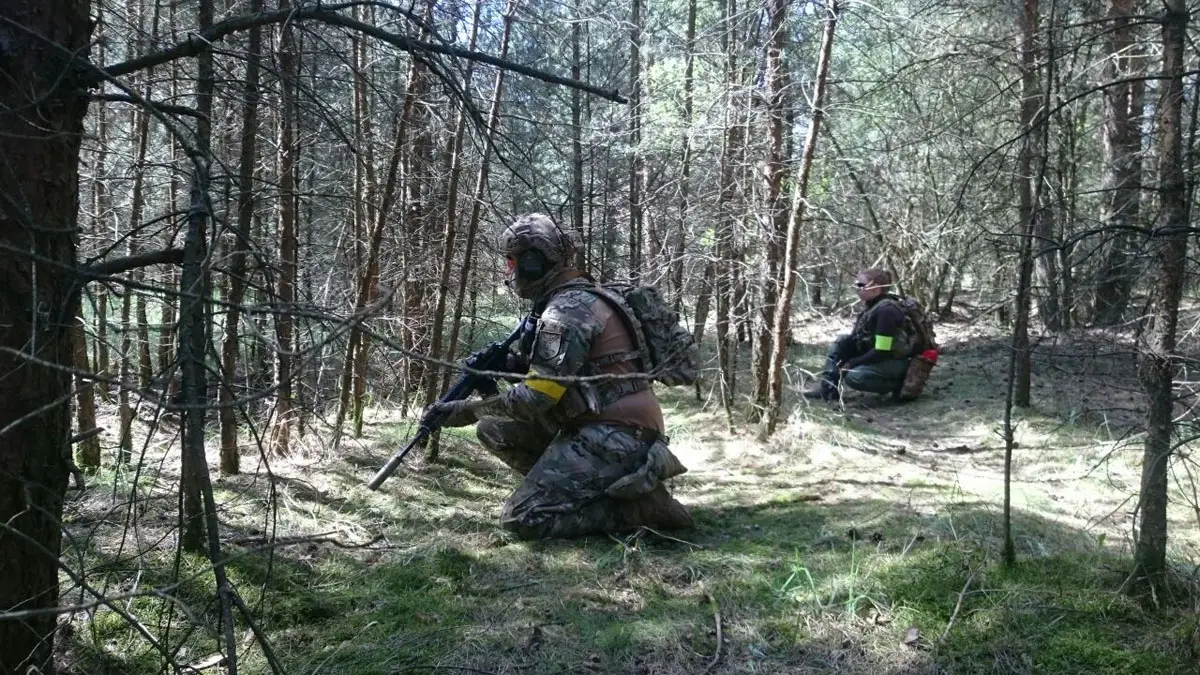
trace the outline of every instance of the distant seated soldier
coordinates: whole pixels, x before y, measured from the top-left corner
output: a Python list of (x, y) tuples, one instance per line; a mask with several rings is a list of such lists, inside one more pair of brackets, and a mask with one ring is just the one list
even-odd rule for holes
[(804, 397), (828, 400), (838, 398), (838, 387), (840, 383), (852, 389), (874, 393), (899, 393), (912, 357), (923, 348), (918, 330), (901, 303), (901, 298), (890, 293), (893, 279), (887, 270), (871, 268), (858, 273), (854, 286), (865, 308), (857, 317), (851, 333), (839, 336), (829, 349), (824, 370), (815, 385), (803, 392)]

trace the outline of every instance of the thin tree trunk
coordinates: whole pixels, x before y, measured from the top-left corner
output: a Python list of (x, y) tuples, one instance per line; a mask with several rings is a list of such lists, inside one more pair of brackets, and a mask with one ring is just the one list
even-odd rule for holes
[[(148, 385), (145, 374), (148, 369), (148, 347), (143, 340), (145, 336), (145, 305), (140, 293), (131, 287), (126, 287), (122, 298), (121, 321), (121, 352), (119, 404), (119, 434), (117, 464), (125, 464), (130, 461), (132, 452), (132, 428), (135, 416), (130, 394), (131, 390)], [(133, 109), (130, 126), (134, 131), (135, 152), (129, 216), (127, 223), (128, 255), (133, 256), (139, 253), (138, 236), (145, 209), (145, 162), (149, 132), (149, 117), (146, 111)], [(141, 269), (130, 274), (136, 282), (143, 278)], [(151, 87), (147, 84), (142, 94), (148, 94)], [(141, 11), (138, 7), (131, 5), (130, 11)], [(135, 306), (138, 325), (134, 326)], [(135, 369), (135, 357), (139, 366)]]
[(826, 84), (833, 41), (839, 10), (839, 0), (828, 0), (813, 95), (813, 103), (809, 126), (802, 151), (800, 168), (794, 183), (791, 213), (787, 227), (781, 290), (773, 317), (769, 378), (769, 397), (763, 431), (764, 435), (773, 434), (780, 418), (782, 407), (784, 369), (790, 333), (791, 305), (800, 271), (800, 238), (807, 206), (808, 183), (825, 104)]
[(715, 246), (716, 264), (713, 286), (716, 303), (716, 331), (721, 402), (728, 428), (733, 429), (732, 409), (734, 396), (736, 344), (732, 329), (733, 311), (734, 307), (731, 299), (735, 283), (734, 230), (736, 219), (733, 211), (738, 189), (735, 179), (739, 150), (742, 146), (744, 128), (741, 124), (740, 111), (736, 103), (740, 69), (737, 53), (740, 43), (736, 36), (737, 0), (726, 0), (722, 5), (723, 40), (725, 53), (724, 134), (719, 168), (720, 188), (718, 199), (718, 221)]
[[(679, 193), (679, 220), (674, 242), (670, 249), (669, 273), (670, 285), (673, 291), (672, 305), (674, 312), (680, 312), (684, 295), (683, 283), (685, 247), (690, 218), (692, 153), (691, 136), (694, 112), (694, 70), (697, 14), (697, 0), (689, 0), (685, 41), (685, 66), (683, 88), (683, 122), (680, 184)], [(701, 318), (698, 299), (696, 312), (697, 320), (693, 331), (698, 343), (704, 331), (703, 324), (707, 317), (707, 305), (705, 309), (705, 317)], [(714, 270), (711, 263), (705, 267), (704, 280), (710, 285)], [(706, 291), (711, 295), (711, 287)]]
[[(448, 360), (455, 360), (457, 351), (467, 285), (472, 274), (475, 244), (482, 208), (488, 188), (491, 154), (491, 149), (500, 124), (500, 114), (506, 71), (497, 69), (484, 135), (483, 147), (470, 210), (464, 244), (464, 254), (448, 341)], [(499, 59), (508, 58), (513, 17), (518, 4), (517, 0), (508, 0), (503, 15), (504, 26), (499, 49)], [(475, 294), (472, 290), (472, 308), (475, 301)]]
[(631, 0), (630, 52), (630, 94), (629, 101), (630, 119), (629, 142), (631, 157), (629, 180), (629, 277), (636, 282), (641, 277), (643, 229), (643, 161), (641, 146), (642, 107), (641, 102), (642, 89), (641, 74), (642, 12), (642, 0)]
[[(572, 89), (571, 94), (571, 203), (572, 228), (579, 238), (581, 245), (576, 252), (575, 267), (581, 270), (586, 269), (588, 248), (585, 236), (584, 183), (584, 161), (582, 144), (583, 122), (583, 112), (582, 93), (577, 89)], [(572, 7), (571, 21), (571, 77), (578, 81), (582, 79), (582, 40), (581, 36), (584, 20), (581, 0), (574, 0)]]
[(1031, 301), (1030, 292), (1033, 263), (1032, 249), (1036, 215), (1035, 210), (1033, 159), (1035, 144), (1034, 128), (1041, 102), (1035, 59), (1038, 24), (1038, 0), (1025, 0), (1020, 18), (1020, 32), (1018, 38), (1018, 47), (1021, 63), (1021, 81), (1020, 126), (1022, 137), (1017, 164), (1016, 187), (1019, 201), (1018, 212), (1019, 226), (1021, 230), (1016, 310), (1012, 348), (1016, 351), (1014, 405), (1027, 408), (1031, 403), (1031, 359), (1028, 333)]
[[(233, 404), (237, 397), (237, 365), (240, 347), (241, 306), (245, 299), (248, 267), (246, 258), (250, 250), (251, 234), (255, 205), (254, 183), (257, 172), (258, 152), (257, 148), (260, 69), (262, 49), (262, 28), (254, 27), (249, 32), (242, 97), (241, 144), (238, 173), (237, 222), (229, 277), (228, 310), (222, 347), (222, 379), (219, 396), (220, 404), (220, 471), (222, 475), (234, 475), (240, 473), (240, 454), (238, 444), (237, 410)], [(250, 7), (252, 13), (262, 12), (263, 0), (252, 0)]]
[(1128, 229), (1136, 224), (1140, 193), (1138, 188), (1141, 144), (1141, 93), (1145, 83), (1132, 81), (1137, 56), (1131, 19), (1136, 10), (1134, 0), (1107, 0), (1106, 17), (1110, 24), (1108, 56), (1104, 61), (1102, 80), (1116, 83), (1103, 89), (1103, 122), (1101, 130), (1101, 145), (1103, 154), (1100, 223), (1108, 239), (1106, 254), (1097, 276), (1093, 320), (1097, 325), (1110, 326), (1119, 322), (1128, 304), (1135, 277), (1130, 248), (1133, 238)]
[[(183, 501), (181, 545), (186, 552), (204, 552), (208, 531), (202, 491), (209, 480), (205, 444), (206, 409), (202, 407), (207, 398), (207, 372), (205, 363), (210, 313), (208, 301), (210, 285), (207, 255), (207, 230), (210, 217), (208, 194), (208, 159), (211, 155), (211, 115), (213, 104), (214, 76), (212, 52), (206, 49), (197, 57), (196, 106), (203, 118), (197, 120), (196, 149), (201, 157), (194, 161), (180, 291), (179, 357), (181, 369), (180, 395), (185, 407), (182, 413), (182, 480)], [(198, 6), (200, 27), (211, 25), (213, 14), (211, 0), (201, 0)]]
[[(71, 325), (71, 338), (73, 344), (76, 394), (77, 431), (81, 433), (89, 431), (97, 427), (95, 397), (93, 381), (84, 374), (90, 372), (84, 327), (82, 316)], [(76, 463), (82, 471), (93, 472), (100, 468), (101, 460), (101, 450), (98, 436), (92, 436), (80, 442), (75, 449)]]
[[(443, 333), (445, 322), (446, 305), (450, 289), (450, 279), (455, 255), (458, 231), (458, 198), (463, 159), (462, 148), (468, 122), (466, 105), (460, 109), (450, 149), (449, 185), (447, 190), (445, 227), (443, 233), (442, 252), (431, 332), (431, 354), (440, 359), (443, 355)], [(425, 395), (425, 406), (432, 404), (438, 397), (442, 388), (441, 370), (433, 367), (426, 369)], [(471, 23), (468, 49), (475, 50), (483, 4), (482, 0), (476, 0)], [(463, 80), (470, 83), (474, 70), (473, 63), (468, 63)]]
[[(96, 108), (97, 128), (96, 132), (95, 175), (93, 189), (93, 208), (92, 231), (98, 234), (106, 232), (112, 209), (108, 186), (107, 164), (109, 143), (107, 107), (101, 103)], [(93, 290), (96, 308), (96, 338), (93, 342), (95, 356), (93, 360), (98, 374), (105, 377), (110, 376), (109, 313), (109, 292), (105, 285), (97, 285)], [(106, 41), (98, 39), (96, 61), (99, 66), (106, 66)], [(105, 24), (103, 8), (97, 7), (96, 31), (99, 39), (104, 36)], [(110, 400), (108, 384), (99, 384), (99, 392), (105, 403)]]
[[(297, 119), (296, 104), (298, 81), (298, 58), (294, 28), (291, 24), (285, 24), (282, 29), (278, 59), (280, 74), (280, 123), (279, 164), (280, 197), (279, 220), (279, 269), (276, 298), (281, 310), (275, 317), (276, 342), (275, 375), (276, 401), (271, 441), (271, 452), (278, 457), (290, 455), (290, 436), (295, 416), (293, 395), (294, 357), (294, 320), (290, 312), (296, 300), (297, 258), (298, 249), (297, 174), (298, 146), (295, 127)], [(279, 7), (284, 10), (290, 6), (290, 0), (280, 0)]]
[[(365, 192), (365, 198), (356, 200), (356, 235), (360, 231), (365, 235), (368, 224), (376, 226), (371, 233), (365, 263), (362, 259), (361, 238), (355, 235), (356, 269), (361, 270), (361, 275), (357, 304), (364, 308), (376, 299), (379, 282), (379, 260), (383, 223), (374, 207), (374, 196), (377, 190), (377, 181), (374, 166), (372, 114), (373, 110), (368, 79), (369, 61), (366, 40), (359, 37), (355, 44), (356, 61), (354, 85), (356, 132), (362, 156), (356, 163), (356, 180)], [(366, 403), (369, 342), (365, 340), (362, 332), (356, 329), (351, 339), (352, 346), (348, 348), (348, 362), (353, 368), (354, 433), (356, 438), (361, 437)], [(407, 129), (407, 119), (411, 112), (411, 100), (406, 93), (405, 114), (401, 124)], [(356, 8), (357, 12), (369, 12), (370, 8)]]
[(1152, 253), (1157, 276), (1153, 292), (1153, 312), (1149, 343), (1143, 348), (1139, 361), (1139, 375), (1148, 400), (1148, 405), (1139, 508), (1139, 525), (1135, 545), (1135, 579), (1140, 590), (1153, 592), (1161, 588), (1166, 572), (1168, 483), (1173, 433), (1173, 384), (1178, 368), (1177, 335), (1179, 313), (1185, 278), (1188, 235), (1188, 209), (1187, 186), (1182, 157), (1183, 99), (1183, 74), (1185, 66), (1185, 43), (1189, 14), (1184, 0), (1165, 0), (1166, 12), (1162, 24), (1163, 66), (1162, 92), (1158, 121), (1158, 156), (1161, 208), (1159, 222), (1151, 236)]
[(1046, 191), (1049, 161), (1051, 124), (1043, 102), (1053, 101), (1054, 69), (1057, 57), (1054, 44), (1057, 2), (1051, 0), (1051, 10), (1044, 35), (1047, 47), (1045, 57), (1045, 86), (1039, 103), (1039, 117), (1041, 122), (1037, 127), (1039, 141), (1037, 145), (1037, 172), (1031, 179), (1035, 182), (1033, 188), (1035, 213), (1033, 234), (1036, 244), (1034, 262), (1034, 287), (1037, 291), (1038, 315), (1045, 329), (1058, 332), (1062, 326), (1062, 311), (1056, 250), (1062, 239), (1055, 235), (1055, 209), (1053, 204), (1054, 194)]
[[(762, 284), (761, 318), (754, 356), (755, 382), (751, 420), (759, 419), (771, 404), (770, 385), (774, 342), (782, 342), (785, 350), (788, 331), (786, 325), (782, 333), (775, 333), (775, 320), (778, 313), (782, 278), (788, 276), (786, 267), (782, 268), (784, 253), (783, 238), (788, 225), (788, 211), (781, 191), (786, 172), (784, 152), (785, 99), (782, 54), (786, 41), (785, 27), (788, 8), (788, 0), (766, 0), (764, 9), (768, 19), (769, 38), (766, 49), (766, 107), (768, 148), (763, 175), (764, 207), (766, 222), (764, 262), (765, 266)], [(765, 428), (774, 427), (768, 415)]]

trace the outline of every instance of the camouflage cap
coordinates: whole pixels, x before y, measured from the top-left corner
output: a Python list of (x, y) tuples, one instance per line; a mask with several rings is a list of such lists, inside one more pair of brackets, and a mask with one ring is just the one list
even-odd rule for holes
[(538, 213), (523, 215), (506, 229), (501, 238), (501, 248), (505, 255), (515, 257), (528, 250), (536, 250), (542, 253), (552, 267), (570, 264), (577, 248), (572, 236), (565, 230), (561, 228), (547, 215)]

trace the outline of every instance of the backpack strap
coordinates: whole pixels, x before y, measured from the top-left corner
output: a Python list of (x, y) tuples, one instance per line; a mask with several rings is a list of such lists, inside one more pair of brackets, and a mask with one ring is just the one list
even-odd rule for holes
[(613, 290), (597, 284), (590, 284), (576, 287), (589, 292), (604, 300), (620, 315), (625, 326), (629, 331), (636, 346), (636, 351), (618, 352), (602, 356), (589, 362), (594, 365), (601, 366), (641, 359), (643, 371), (649, 374), (652, 364), (650, 353), (640, 322), (621, 294)]

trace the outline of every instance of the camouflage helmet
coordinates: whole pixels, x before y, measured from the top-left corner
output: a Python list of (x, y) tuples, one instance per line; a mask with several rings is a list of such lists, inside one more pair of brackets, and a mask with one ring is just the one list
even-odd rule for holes
[[(501, 249), (510, 262), (510, 277), (507, 283), (523, 298), (535, 299), (543, 295), (559, 271), (572, 266), (574, 256), (577, 249), (572, 237), (547, 215), (534, 213), (522, 216), (506, 229), (501, 238)], [(523, 267), (518, 261), (528, 257), (530, 251), (538, 253), (533, 258), (532, 272), (522, 272)]]
[(556, 224), (548, 215), (537, 213), (522, 216), (506, 229), (501, 239), (501, 248), (506, 256), (515, 257), (529, 250), (540, 251), (551, 268), (571, 263), (576, 250), (576, 246), (570, 235)]

